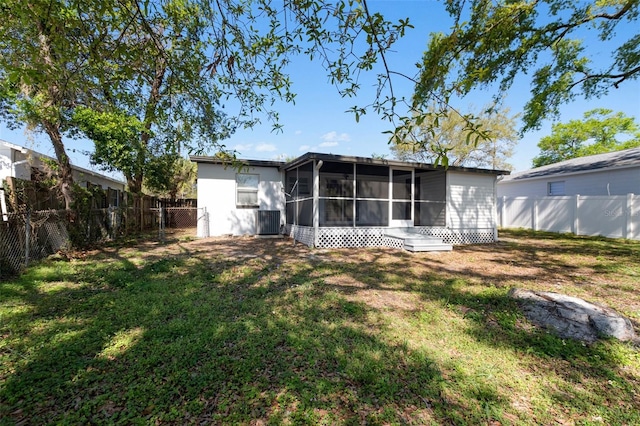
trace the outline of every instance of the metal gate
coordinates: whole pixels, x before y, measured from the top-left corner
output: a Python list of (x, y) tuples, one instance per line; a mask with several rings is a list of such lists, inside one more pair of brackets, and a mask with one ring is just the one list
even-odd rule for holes
[(168, 236), (177, 237), (196, 237), (196, 232), (198, 217), (198, 208), (194, 207), (163, 207), (161, 208), (153, 209), (157, 215), (158, 230), (160, 239), (164, 239)]

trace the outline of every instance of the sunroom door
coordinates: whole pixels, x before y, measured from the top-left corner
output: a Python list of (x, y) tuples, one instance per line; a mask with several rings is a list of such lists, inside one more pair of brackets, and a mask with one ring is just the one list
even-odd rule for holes
[(391, 207), (391, 217), (390, 226), (395, 227), (413, 227), (412, 190), (413, 170), (391, 169)]

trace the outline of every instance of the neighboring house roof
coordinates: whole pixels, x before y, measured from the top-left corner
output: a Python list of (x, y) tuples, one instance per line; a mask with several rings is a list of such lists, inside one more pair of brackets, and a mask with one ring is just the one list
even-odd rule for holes
[[(274, 167), (278, 168), (282, 166), (287, 163), (280, 161), (256, 160), (246, 159), (238, 159), (239, 165), (241, 164), (245, 166), (256, 167)], [(223, 165), (234, 166), (231, 162), (227, 160), (223, 160), (217, 157), (205, 156), (190, 156), (190, 160), (197, 163), (219, 164)]]
[[(309, 152), (287, 163), (279, 161), (247, 160), (238, 160), (248, 166), (255, 166), (278, 167), (282, 170), (288, 170), (312, 160), (343, 162), (401, 167), (412, 167), (426, 169), (438, 169), (443, 170), (447, 169), (443, 166), (435, 166), (432, 164), (373, 158), (366, 157), (348, 156)], [(507, 175), (511, 172), (504, 170), (495, 170), (475, 168), (458, 167), (450, 166), (448, 170), (459, 171), (464, 171), (480, 173), (485, 173), (497, 175)], [(222, 164), (231, 164), (227, 161), (221, 160), (215, 157), (199, 156), (190, 156), (191, 161), (199, 163)]]
[[(0, 145), (3, 145), (9, 148), (22, 153), (23, 154), (31, 154), (34, 158), (41, 159), (43, 158), (55, 161), (58, 161), (54, 158), (49, 156), (27, 148), (8, 142), (4, 140), (0, 139)], [(124, 181), (107, 176), (72, 164), (72, 169), (84, 175), (92, 176), (123, 185), (127, 185)]]
[(510, 182), (561, 175), (575, 174), (631, 167), (640, 167), (640, 148), (632, 148), (619, 151), (576, 158), (512, 174), (503, 178), (500, 182)]

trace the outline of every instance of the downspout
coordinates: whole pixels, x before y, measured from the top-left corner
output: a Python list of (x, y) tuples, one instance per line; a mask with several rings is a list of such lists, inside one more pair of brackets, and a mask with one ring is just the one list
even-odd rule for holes
[(314, 239), (314, 247), (318, 247), (319, 235), (319, 171), (323, 164), (323, 160), (319, 160), (315, 165), (313, 172), (313, 217)]

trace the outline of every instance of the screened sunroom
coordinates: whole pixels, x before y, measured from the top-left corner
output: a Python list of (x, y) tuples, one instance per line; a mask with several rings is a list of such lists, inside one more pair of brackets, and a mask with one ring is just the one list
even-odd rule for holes
[(495, 178), (499, 172), (478, 169), (446, 168), (425, 164), (355, 157), (308, 153), (284, 166), (286, 217), (287, 232), (295, 239), (311, 246), (332, 247), (397, 246), (397, 231), (438, 237), (451, 244), (495, 241)]
[(455, 167), (444, 168), (427, 164), (370, 158), (308, 153), (290, 162), (255, 160), (242, 160), (245, 165), (240, 171), (215, 157), (191, 157), (198, 165), (198, 208), (202, 210), (198, 233), (201, 237), (225, 235), (269, 235), (284, 233), (305, 244), (316, 247), (351, 247), (384, 246), (402, 248), (414, 251), (445, 250), (456, 244), (487, 243), (497, 240), (496, 184), (497, 176), (510, 173), (505, 171)]

